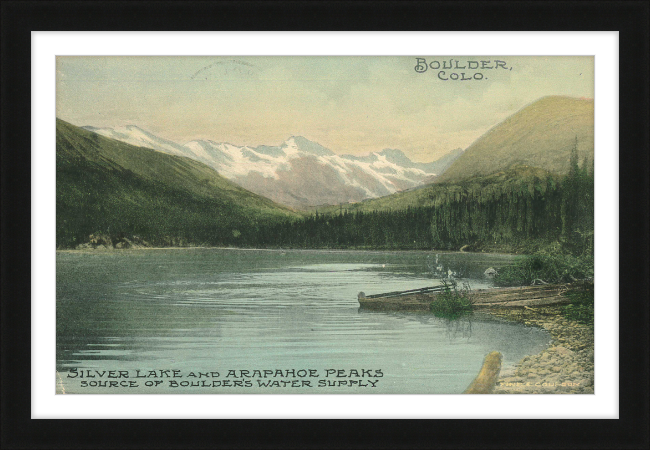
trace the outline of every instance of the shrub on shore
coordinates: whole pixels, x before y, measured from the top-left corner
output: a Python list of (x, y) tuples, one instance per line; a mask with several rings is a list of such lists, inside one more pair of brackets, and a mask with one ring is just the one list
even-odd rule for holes
[(535, 284), (567, 283), (579, 280), (593, 278), (594, 272), (594, 263), (592, 254), (588, 253), (578, 256), (560, 252), (539, 252), (534, 254), (523, 256), (509, 266), (502, 267), (494, 279), (494, 285), (499, 286), (519, 286)]
[(454, 320), (469, 314), (473, 311), (473, 301), (470, 294), (471, 291), (469, 285), (465, 285), (461, 288), (458, 287), (456, 282), (443, 279), (444, 291), (438, 294), (430, 306), (430, 310), (436, 317)]

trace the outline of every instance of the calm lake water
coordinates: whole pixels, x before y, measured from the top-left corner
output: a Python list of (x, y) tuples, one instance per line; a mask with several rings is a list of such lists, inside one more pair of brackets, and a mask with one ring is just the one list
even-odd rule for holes
[[(95, 252), (57, 252), (57, 371), (67, 393), (187, 393), (364, 394), (460, 394), (476, 376), (486, 354), (497, 349), (504, 354), (504, 368), (510, 367), (524, 356), (546, 348), (551, 337), (541, 329), (503, 322), (479, 313), (452, 323), (423, 313), (374, 312), (360, 311), (356, 295), (361, 291), (371, 294), (436, 285), (451, 270), (460, 281), (469, 281), (472, 288), (490, 287), (490, 280), (483, 275), (486, 268), (511, 263), (512, 256), (462, 253), (339, 251), (278, 251), (222, 249), (150, 249)], [(259, 383), (286, 382), (264, 387)], [(114, 386), (101, 383), (114, 380)]]

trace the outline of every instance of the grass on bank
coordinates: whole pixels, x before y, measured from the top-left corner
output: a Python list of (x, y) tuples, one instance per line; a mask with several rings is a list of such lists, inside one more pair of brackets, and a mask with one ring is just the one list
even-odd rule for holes
[(472, 313), (473, 309), (473, 300), (471, 296), (471, 289), (467, 283), (461, 288), (458, 287), (456, 282), (443, 279), (444, 291), (436, 296), (436, 299), (430, 304), (430, 311), (437, 317), (451, 320), (455, 320)]
[(578, 247), (581, 251), (576, 254), (565, 250), (560, 246), (551, 247), (533, 254), (520, 257), (512, 265), (500, 268), (494, 279), (495, 286), (522, 286), (536, 284), (549, 284), (572, 283), (570, 290), (563, 294), (572, 302), (562, 307), (562, 314), (566, 319), (594, 327), (594, 286), (593, 282), (594, 272), (593, 241), (589, 241), (588, 245)]
[(520, 257), (511, 265), (500, 268), (494, 279), (495, 286), (526, 286), (534, 284), (545, 284), (568, 283), (586, 279), (592, 279), (594, 275), (594, 260), (592, 252), (587, 251), (577, 256), (554, 247), (532, 254)]
[(563, 294), (570, 299), (571, 303), (563, 307), (563, 316), (569, 320), (578, 322), (593, 327), (594, 323), (594, 287), (593, 283), (583, 283), (582, 285)]

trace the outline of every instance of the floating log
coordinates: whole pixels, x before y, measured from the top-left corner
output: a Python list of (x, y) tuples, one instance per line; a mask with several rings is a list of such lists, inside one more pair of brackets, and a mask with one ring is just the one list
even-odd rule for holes
[[(472, 290), (469, 295), (475, 308), (497, 308), (541, 306), (570, 303), (569, 299), (563, 296), (569, 285), (565, 284), (557, 285), (549, 285), (512, 287)], [(367, 296), (363, 293), (359, 293), (358, 300), (361, 308), (376, 310), (394, 310), (429, 311), (431, 303), (435, 301), (440, 292), (444, 291), (444, 286), (383, 294), (378, 294)]]

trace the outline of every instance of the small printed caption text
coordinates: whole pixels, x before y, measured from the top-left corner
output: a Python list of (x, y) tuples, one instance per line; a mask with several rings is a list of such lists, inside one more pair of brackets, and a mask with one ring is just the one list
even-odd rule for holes
[(186, 371), (177, 369), (135, 370), (97, 370), (72, 368), (65, 377), (80, 382), (81, 388), (140, 388), (145, 387), (194, 388), (199, 387), (214, 388), (218, 387), (259, 388), (297, 388), (326, 387), (376, 388), (380, 380), (384, 375), (381, 369), (335, 369), (331, 368), (322, 370), (310, 369), (280, 369), (209, 371)]

